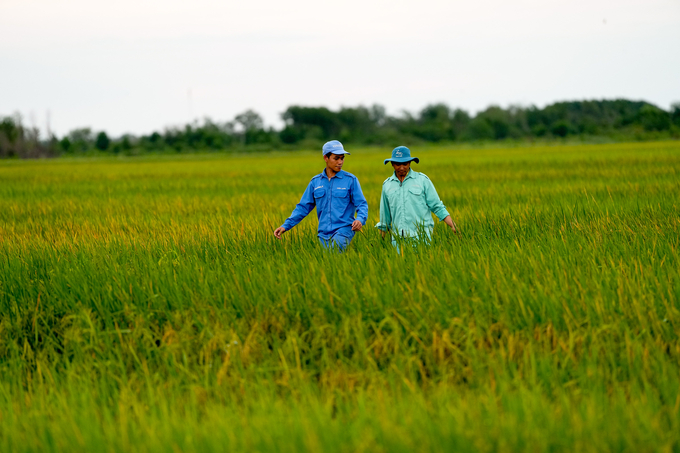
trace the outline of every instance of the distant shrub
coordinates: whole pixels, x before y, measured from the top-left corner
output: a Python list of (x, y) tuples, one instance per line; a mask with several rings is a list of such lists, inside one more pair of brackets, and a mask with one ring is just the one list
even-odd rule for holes
[(561, 120), (553, 123), (551, 127), (551, 131), (553, 135), (560, 137), (565, 137), (569, 134), (570, 130), (570, 126), (568, 122), (563, 120)]

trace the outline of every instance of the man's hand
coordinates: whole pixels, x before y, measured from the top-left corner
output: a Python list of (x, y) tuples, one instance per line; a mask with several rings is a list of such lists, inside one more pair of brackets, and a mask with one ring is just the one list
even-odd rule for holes
[(355, 220), (352, 224), (352, 231), (361, 231), (362, 227), (363, 227), (362, 223), (358, 220)]
[(450, 216), (447, 216), (443, 221), (450, 227), (455, 234), (459, 234), (459, 232), (456, 225), (452, 220)]
[(280, 226), (282, 227), (278, 227), (274, 232), (274, 236), (278, 239), (281, 239), (281, 235), (286, 231), (284, 227)]

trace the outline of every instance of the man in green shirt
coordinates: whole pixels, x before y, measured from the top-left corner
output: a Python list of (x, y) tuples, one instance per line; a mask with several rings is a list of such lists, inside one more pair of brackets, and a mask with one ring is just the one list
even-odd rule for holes
[(440, 221), (444, 221), (456, 234), (457, 228), (445, 206), (440, 199), (433, 184), (425, 174), (414, 171), (410, 167), (412, 160), (419, 164), (419, 158), (411, 156), (410, 150), (403, 145), (393, 149), (391, 158), (385, 159), (384, 163), (391, 162), (394, 171), (393, 175), (386, 179), (383, 184), (380, 207), (380, 222), (375, 226), (382, 231), (383, 239), (388, 231), (392, 233), (392, 244), (397, 246), (395, 237), (408, 238), (425, 241), (429, 241), (435, 224), (430, 213), (434, 213)]

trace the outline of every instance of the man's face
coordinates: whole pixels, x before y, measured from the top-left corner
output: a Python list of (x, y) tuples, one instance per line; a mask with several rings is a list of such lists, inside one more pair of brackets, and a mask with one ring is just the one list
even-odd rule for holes
[(402, 178), (406, 176), (409, 172), (410, 168), (410, 162), (402, 163), (400, 163), (392, 162), (392, 165), (395, 172), (396, 176)]
[(345, 155), (343, 154), (336, 155), (336, 154), (329, 153), (323, 157), (326, 162), (327, 168), (336, 173), (341, 170), (344, 162)]

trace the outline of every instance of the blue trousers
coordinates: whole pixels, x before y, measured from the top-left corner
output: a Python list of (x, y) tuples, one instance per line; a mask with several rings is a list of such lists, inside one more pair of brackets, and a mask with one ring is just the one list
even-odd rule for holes
[(326, 248), (330, 250), (336, 250), (342, 252), (346, 250), (354, 236), (355, 233), (352, 231), (350, 232), (345, 232), (341, 233), (339, 232), (330, 237), (326, 239), (319, 237), (320, 243)]

